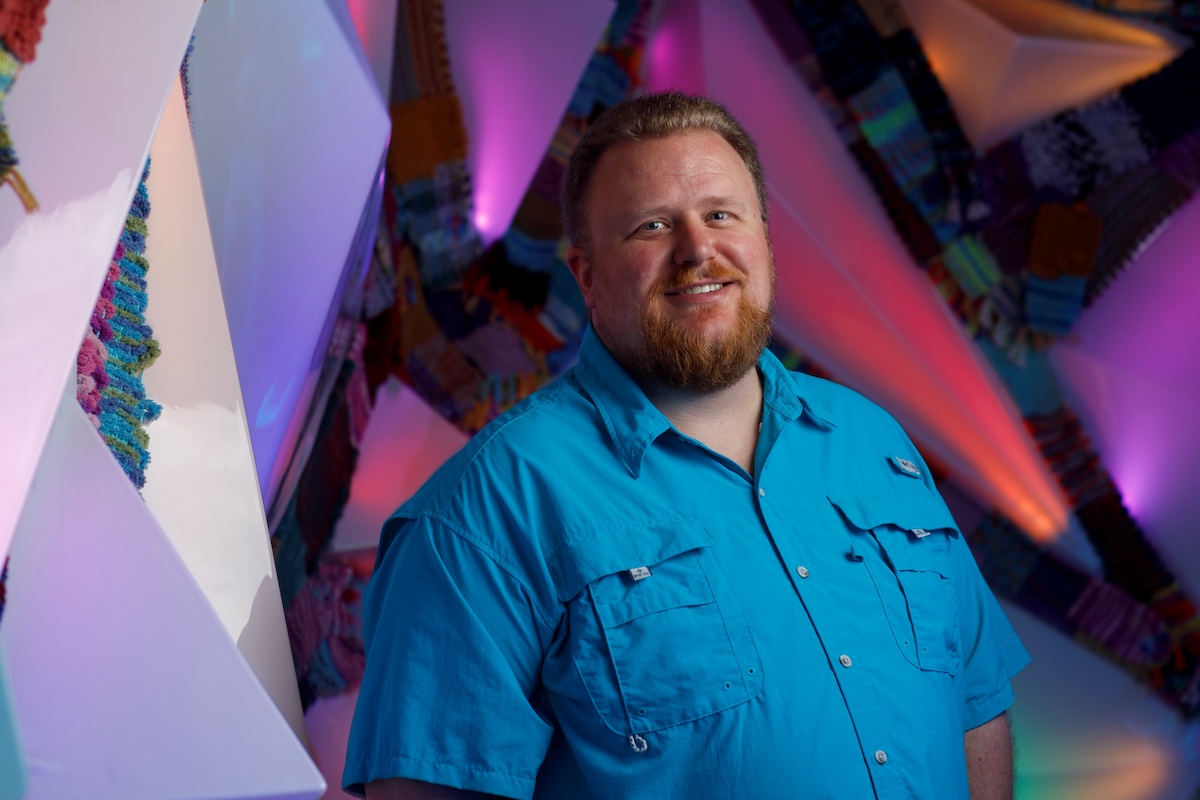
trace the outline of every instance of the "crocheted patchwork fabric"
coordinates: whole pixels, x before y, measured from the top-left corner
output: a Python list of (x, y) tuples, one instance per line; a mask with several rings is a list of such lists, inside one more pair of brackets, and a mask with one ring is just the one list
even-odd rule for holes
[(149, 437), (144, 426), (159, 417), (162, 408), (147, 396), (141, 380), (143, 372), (159, 357), (159, 346), (145, 318), (147, 300), (145, 279), (149, 265), (145, 258), (146, 222), (150, 208), (145, 182), (150, 169), (147, 163), (108, 271), (77, 359), (76, 397), (118, 462), (137, 488), (143, 488), (145, 481), (145, 470), (150, 460)]
[(1052, 190), (1064, 198), (1073, 200), (1149, 159), (1153, 142), (1143, 127), (1141, 115), (1120, 95), (1111, 95), (1082, 109), (1070, 110), (1031, 126), (1018, 135), (1032, 183), (1040, 190)]
[(1067, 276), (1049, 280), (1036, 275), (1030, 275), (1026, 283), (1025, 310), (1028, 323), (1033, 330), (1059, 337), (1068, 333), (1082, 310), (1087, 284), (1086, 278)]
[(36, 55), (36, 46), (40, 42), (42, 29), (45, 23), (45, 10), (50, 0), (0, 0), (0, 40), (11, 53), (22, 62), (27, 64), (33, 61)]
[(305, 710), (318, 698), (335, 696), (354, 689), (360, 685), (365, 667), (365, 650), (362, 638), (362, 597), (370, 574), (335, 556), (324, 558), (313, 574), (293, 599), (285, 614), (292, 654), (299, 685), (302, 706)]
[(1102, 218), (1082, 202), (1070, 207), (1055, 203), (1048, 203), (1039, 208), (1030, 249), (1030, 267), (1035, 276), (1049, 280), (1062, 276), (1087, 277), (1094, 267), (1096, 251), (1100, 243), (1103, 225)]
[(986, 246), (977, 236), (968, 234), (947, 243), (943, 255), (945, 266), (957, 279), (960, 287), (970, 297), (977, 298), (985, 294), (1000, 278), (1000, 273), (995, 260)]

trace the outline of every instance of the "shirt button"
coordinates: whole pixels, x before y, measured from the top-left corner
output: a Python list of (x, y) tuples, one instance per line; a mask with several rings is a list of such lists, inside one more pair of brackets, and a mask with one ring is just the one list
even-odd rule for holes
[(764, 488), (760, 487), (758, 490), (758, 493), (760, 497), (765, 497), (766, 493)]
[(882, 750), (877, 750), (874, 754), (874, 758), (878, 764), (882, 765), (886, 763), (888, 758), (886, 752)]
[(802, 566), (797, 566), (797, 573), (801, 578), (806, 579), (810, 575), (809, 571), (806, 567)]
[(852, 659), (847, 655), (844, 654), (839, 657), (839, 661), (843, 667), (850, 667), (852, 664)]

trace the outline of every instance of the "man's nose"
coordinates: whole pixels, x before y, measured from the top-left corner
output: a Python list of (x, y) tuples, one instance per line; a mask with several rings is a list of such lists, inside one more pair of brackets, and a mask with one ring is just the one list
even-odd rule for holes
[(715, 255), (715, 250), (712, 237), (715, 233), (706, 226), (699, 220), (687, 220), (677, 225), (674, 245), (674, 261), (676, 265), (683, 266), (703, 264)]

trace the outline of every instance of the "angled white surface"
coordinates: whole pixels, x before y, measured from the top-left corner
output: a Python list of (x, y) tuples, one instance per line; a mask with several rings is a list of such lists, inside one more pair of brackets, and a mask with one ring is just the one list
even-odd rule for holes
[(1160, 68), (1182, 52), (1185, 41), (1167, 31), (1160, 33), (1109, 16), (1052, 0), (901, 0), (934, 70), (949, 96), (966, 135), (980, 152), (1039, 119), (1092, 101)]
[(0, 369), (5, 377), (0, 383), (0, 482), (0, 559), (6, 552), (59, 399), (69, 381), (73, 393), (76, 356), (124, 222), (159, 117), (201, 4), (199, 0), (174, 2), (83, 0), (50, 4), (36, 60), (19, 74), (3, 107), (24, 176), (42, 209), (26, 216), (11, 188), (0, 190)]
[(467, 442), (469, 437), (434, 411), (414, 392), (393, 376), (378, 389), (374, 408), (363, 438), (346, 506), (336, 526), (331, 548), (336, 551), (342, 551), (376, 547), (383, 524), (398, 506), (407, 500), (444, 462)]
[(148, 261), (146, 318), (161, 346), (161, 356), (143, 376), (147, 394), (163, 405), (162, 416), (149, 427), (151, 458), (143, 498), (250, 665), (298, 736), (305, 737), (303, 717), (233, 352), (180, 81), (176, 80), (151, 149), (153, 168), (146, 184), (152, 207), (145, 255)]
[(248, 666), (165, 535), (76, 402), (73, 388), (63, 395), (12, 546), (9, 600), (0, 634), (9, 665), (29, 767), (28, 800), (86, 797), (223, 798), (315, 798), (325, 784), (302, 746)]
[(906, 252), (866, 180), (798, 75), (785, 61), (755, 12), (747, 5), (701, 0), (701, 46), (706, 65), (705, 83), (713, 97), (726, 104), (755, 137), (771, 185), (771, 233), (776, 249), (779, 276), (777, 322), (806, 350), (843, 379), (885, 406), (978, 496), (999, 507), (1036, 536), (1049, 537), (1066, 527), (1066, 505), (1003, 387)]
[(473, 185), (475, 222), (486, 244), (500, 238), (507, 230), (550, 143), (577, 84), (615, 8), (615, 0), (526, 0), (520, 4), (480, 2), (476, 0), (444, 0), (445, 31), (449, 60), (468, 135), (468, 162)]
[(251, 3), (209, 0), (200, 14), (190, 66), (190, 104), (204, 195), (262, 492), (268, 507), (306, 412), (320, 367), (323, 335), (365, 203), (385, 149), (390, 123), (378, 90), (359, 53), (323, 0), (267, 0)]

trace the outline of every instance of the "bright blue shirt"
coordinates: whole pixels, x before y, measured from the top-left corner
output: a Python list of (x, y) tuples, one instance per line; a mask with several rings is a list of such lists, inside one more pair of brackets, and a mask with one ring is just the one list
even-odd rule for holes
[(967, 798), (963, 733), (1005, 711), (1014, 697), (1008, 681), (1029, 658), (982, 578), (919, 453), (891, 416), (848, 388), (787, 370), (767, 351), (758, 362), (765, 400), (753, 474), (673, 428), (589, 329), (576, 368), (484, 428), (386, 523), (363, 611), (367, 664), (351, 732), (343, 783), (354, 792), (376, 778), (403, 777), (517, 798), (784, 798)]

